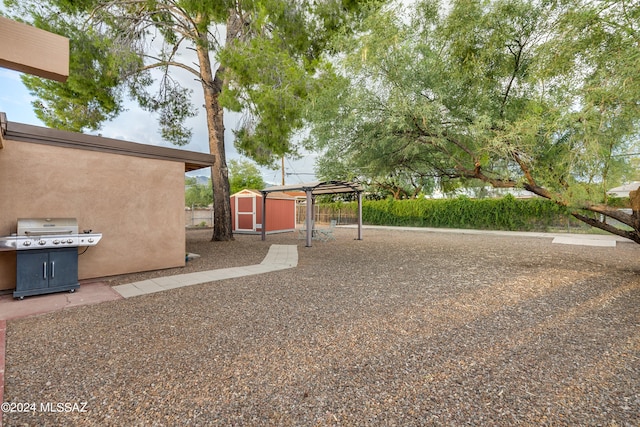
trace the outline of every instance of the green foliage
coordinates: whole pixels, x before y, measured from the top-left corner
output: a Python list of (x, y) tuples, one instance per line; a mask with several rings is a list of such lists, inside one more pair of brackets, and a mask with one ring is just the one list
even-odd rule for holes
[[(184, 145), (190, 141), (192, 131), (184, 126), (185, 119), (194, 116), (196, 112), (191, 105), (191, 92), (180, 86), (168, 73), (168, 65), (175, 53), (161, 53), (166, 59), (153, 58), (156, 63), (149, 66), (149, 56), (144, 42), (149, 26), (156, 26), (168, 43), (163, 47), (169, 51), (179, 42), (172, 35), (176, 28), (171, 21), (172, 16), (158, 12), (162, 7), (156, 2), (140, 3), (137, 8), (124, 2), (121, 6), (97, 0), (88, 0), (80, 2), (64, 0), (51, 0), (47, 2), (5, 2), (17, 20), (21, 18), (39, 28), (65, 36), (70, 40), (70, 72), (67, 81), (62, 83), (27, 75), (22, 77), (24, 84), (37, 99), (33, 104), (35, 113), (47, 126), (79, 132), (99, 129), (102, 123), (115, 117), (123, 111), (124, 96), (128, 94), (139, 102), (142, 108), (157, 113), (162, 136), (166, 140), (178, 145)], [(154, 94), (148, 90), (155, 83), (148, 69), (162, 65), (166, 72), (160, 81)], [(130, 14), (139, 15), (132, 20)]]
[(447, 9), (435, 0), (421, 0), (406, 13), (399, 9), (387, 8), (363, 21), (364, 30), (346, 53), (334, 62), (339, 77), (316, 98), (308, 116), (313, 126), (309, 144), (325, 152), (317, 172), (326, 179), (345, 171), (363, 182), (402, 173), (434, 178), (441, 183), (475, 180), (498, 187), (524, 188), (562, 205), (609, 215), (619, 214), (594, 205), (602, 203), (606, 189), (624, 182), (636, 174), (630, 156), (640, 129), (640, 86), (637, 72), (640, 62), (638, 44), (640, 4), (609, 0), (601, 2), (581, 1), (554, 2), (517, 0), (453, 1)]
[(225, 70), (225, 89), (220, 98), (221, 104), (232, 111), (244, 111), (245, 119), (240, 128), (234, 131), (236, 148), (242, 153), (262, 165), (273, 166), (275, 161), (283, 156), (295, 156), (298, 152), (298, 146), (294, 139), (296, 132), (304, 126), (304, 114), (307, 103), (326, 83), (322, 72), (327, 66), (323, 56), (330, 49), (329, 42), (338, 34), (352, 34), (359, 25), (359, 18), (368, 14), (383, 2), (379, 0), (370, 0), (365, 2), (267, 0), (256, 3), (255, 14), (248, 25), (251, 32), (260, 35), (243, 42), (238, 40), (229, 44), (219, 53), (219, 59)]
[[(551, 201), (539, 198), (531, 199), (517, 199), (509, 195), (499, 199), (471, 199), (465, 196), (449, 199), (428, 199), (424, 198), (401, 200), (363, 200), (363, 222), (376, 225), (477, 229), (524, 231), (544, 231), (551, 227), (564, 226), (569, 222), (569, 212)], [(357, 202), (341, 203), (336, 209), (357, 210)]]
[(61, 21), (54, 29), (51, 22), (37, 19), (35, 23), (45, 30), (53, 31), (70, 38), (70, 52), (69, 77), (65, 83), (40, 78), (26, 74), (21, 77), (25, 85), (37, 99), (33, 104), (37, 117), (50, 127), (79, 132), (86, 130), (97, 130), (104, 121), (112, 119), (122, 111), (122, 90), (120, 86), (120, 76), (129, 70), (140, 66), (141, 62), (139, 57), (126, 54), (116, 57), (111, 54), (114, 47), (112, 41), (97, 33), (92, 29), (80, 30)]
[(199, 184), (196, 182), (196, 178), (185, 178), (185, 206), (190, 207), (207, 207), (213, 203), (213, 193), (211, 181), (210, 179), (206, 185)]
[[(304, 61), (298, 62), (287, 52), (281, 48), (283, 42), (275, 37), (270, 39), (255, 39), (246, 44), (237, 44), (233, 47), (225, 50), (220, 56), (222, 63), (229, 68), (227, 75), (235, 82), (220, 98), (222, 105), (237, 111), (244, 110), (259, 121), (248, 120), (244, 126), (237, 131), (235, 144), (239, 151), (263, 165), (272, 164), (275, 159), (289, 153), (289, 140), (294, 130), (302, 126), (301, 115), (302, 105), (308, 94), (309, 77), (307, 73)], [(239, 87), (246, 87), (241, 93)]]
[(619, 208), (630, 208), (631, 206), (630, 198), (628, 197), (608, 197), (607, 201), (607, 205), (612, 207)]
[(229, 175), (230, 189), (231, 195), (245, 189), (262, 190), (266, 185), (263, 179), (260, 171), (256, 165), (249, 161), (245, 160), (238, 160), (234, 159), (229, 161)]

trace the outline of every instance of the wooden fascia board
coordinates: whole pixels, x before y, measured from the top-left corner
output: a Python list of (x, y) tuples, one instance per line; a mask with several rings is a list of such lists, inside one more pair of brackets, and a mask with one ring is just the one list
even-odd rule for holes
[(0, 67), (6, 68), (57, 81), (65, 82), (69, 75), (69, 39), (59, 35), (45, 31), (23, 23), (17, 22), (7, 18), (0, 17)]
[(91, 135), (35, 126), (12, 122), (8, 122), (4, 139), (8, 140), (56, 146), (77, 149), (156, 159), (183, 162), (185, 166), (185, 171), (190, 171), (212, 166), (215, 161), (215, 156), (209, 154), (131, 142)]

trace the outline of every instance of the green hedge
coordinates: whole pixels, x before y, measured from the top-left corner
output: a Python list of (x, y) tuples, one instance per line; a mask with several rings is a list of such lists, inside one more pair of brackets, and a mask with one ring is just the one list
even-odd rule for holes
[[(572, 220), (571, 225), (579, 225), (578, 221), (572, 219), (565, 209), (550, 201), (543, 199), (517, 199), (510, 195), (500, 199), (471, 199), (465, 196), (452, 199), (417, 199), (397, 200), (363, 201), (363, 222), (367, 224), (380, 225), (449, 228), (461, 228), (528, 231), (562, 227), (566, 228)], [(354, 202), (348, 203), (333, 204), (330, 209), (355, 212), (358, 205)]]

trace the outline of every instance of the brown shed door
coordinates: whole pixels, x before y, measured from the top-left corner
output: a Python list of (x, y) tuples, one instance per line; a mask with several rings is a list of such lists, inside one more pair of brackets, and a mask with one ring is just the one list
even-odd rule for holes
[(236, 196), (236, 226), (237, 230), (248, 230), (255, 231), (255, 197), (251, 196), (245, 197), (240, 196)]

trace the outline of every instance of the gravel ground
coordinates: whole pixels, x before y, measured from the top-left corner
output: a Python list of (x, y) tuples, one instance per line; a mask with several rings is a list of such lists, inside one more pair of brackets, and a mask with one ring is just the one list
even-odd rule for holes
[[(212, 283), (7, 322), (5, 401), (35, 403), (35, 413), (4, 413), (5, 425), (177, 426), (182, 425), (383, 426), (467, 425), (575, 425), (640, 426), (640, 245), (620, 242), (616, 248), (555, 245), (549, 239), (365, 230), (364, 241), (354, 241), (355, 230), (337, 230), (335, 242), (315, 242), (311, 249), (291, 234), (268, 236), (265, 243), (257, 236), (238, 236), (237, 241), (209, 243), (210, 230), (188, 232), (188, 250), (203, 255), (178, 272), (260, 263), (271, 243), (298, 244), (298, 268)], [(112, 284), (125, 283), (158, 273), (113, 278)], [(70, 413), (52, 412), (57, 403), (69, 403)]]

